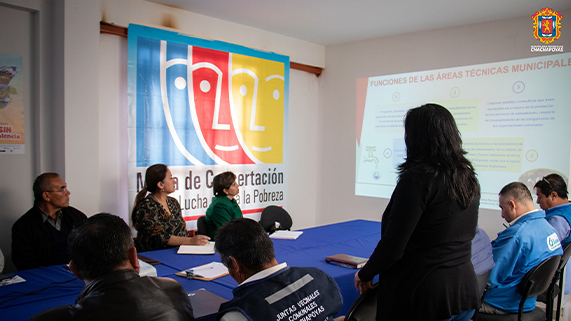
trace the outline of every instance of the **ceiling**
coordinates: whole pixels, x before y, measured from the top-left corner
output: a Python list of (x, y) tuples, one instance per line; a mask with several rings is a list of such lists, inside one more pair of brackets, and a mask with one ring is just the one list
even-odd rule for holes
[(323, 45), (331, 45), (372, 38), (401, 34), (423, 30), (428, 30), (528, 16), (531, 24), (531, 16), (537, 11), (546, 7), (559, 11), (571, 8), (571, 0), (550, 0), (546, 1), (528, 0), (407, 0), (396, 1), (376, 0), (166, 0), (147, 0), (147, 1), (178, 8), (195, 13), (260, 29)]

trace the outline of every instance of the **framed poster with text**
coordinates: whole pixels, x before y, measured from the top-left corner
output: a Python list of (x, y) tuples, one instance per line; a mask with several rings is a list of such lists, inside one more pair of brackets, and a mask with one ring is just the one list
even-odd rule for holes
[(0, 54), (0, 154), (24, 154), (25, 150), (24, 106), (23, 94), (24, 94), (23, 86), (22, 65), (22, 57), (14, 55)]

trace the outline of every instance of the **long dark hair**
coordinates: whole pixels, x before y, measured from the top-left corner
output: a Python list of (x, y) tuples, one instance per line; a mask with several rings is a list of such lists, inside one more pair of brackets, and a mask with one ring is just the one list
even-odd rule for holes
[(132, 212), (132, 217), (134, 215), (138, 204), (145, 198), (148, 191), (152, 194), (155, 193), (158, 188), (157, 184), (162, 181), (166, 178), (167, 170), (167, 166), (163, 164), (156, 164), (147, 168), (145, 175), (145, 186), (136, 196)]
[(467, 208), (473, 199), (479, 195), (480, 187), (473, 167), (468, 159), (464, 156), (467, 152), (463, 150), (461, 137), (452, 114), (445, 108), (436, 104), (427, 104), (411, 109), (406, 114), (404, 123), (405, 131), (405, 140), (407, 155), (404, 163), (398, 166), (399, 176), (409, 169), (418, 167), (435, 176), (441, 176), (448, 188), (449, 196), (460, 204), (462, 208)]

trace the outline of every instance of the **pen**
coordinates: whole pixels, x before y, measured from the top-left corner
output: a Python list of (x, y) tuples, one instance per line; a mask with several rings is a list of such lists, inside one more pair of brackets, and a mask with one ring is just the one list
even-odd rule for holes
[(186, 275), (187, 279), (201, 278), (205, 278), (203, 276), (196, 274), (191, 271), (186, 271)]

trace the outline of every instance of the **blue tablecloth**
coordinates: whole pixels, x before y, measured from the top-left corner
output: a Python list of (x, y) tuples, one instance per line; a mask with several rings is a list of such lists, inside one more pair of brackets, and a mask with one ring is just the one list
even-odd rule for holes
[[(353, 280), (356, 270), (329, 264), (324, 261), (326, 256), (342, 253), (362, 257), (370, 257), (380, 238), (380, 222), (361, 220), (344, 222), (305, 229), (303, 234), (296, 240), (273, 240), (276, 257), (279, 263), (286, 262), (291, 266), (317, 267), (330, 275), (340, 287), (344, 303), (338, 315), (344, 315), (359, 294), (355, 288)], [(49, 308), (61, 305), (72, 304), (84, 285), (84, 282), (73, 278), (73, 274), (61, 265), (16, 272), (28, 282), (0, 287), (0, 320), (26, 320), (30, 317)], [(211, 281), (191, 280), (175, 275), (175, 273), (186, 269), (215, 261), (220, 262), (219, 254), (207, 255), (176, 255), (177, 248), (141, 253), (145, 256), (162, 262), (156, 266), (158, 276), (169, 277), (179, 281), (187, 292), (203, 288), (227, 299), (232, 299), (232, 290), (239, 284), (228, 275)], [(20, 293), (26, 293), (46, 287), (52, 282), (60, 282), (70, 280), (72, 281), (62, 284), (53, 284), (37, 294), (22, 296), (12, 300)]]
[[(369, 258), (380, 239), (381, 222), (361, 220), (355, 220), (311, 228), (303, 229), (303, 233), (295, 240), (287, 240), (273, 239), (276, 258), (279, 263), (286, 262), (289, 266), (310, 267), (316, 267), (328, 273), (339, 285), (343, 298), (343, 305), (338, 314), (344, 315), (359, 294), (354, 285), (354, 276), (356, 270), (325, 263), (325, 257), (341, 253)], [(143, 255), (160, 261), (164, 264), (179, 271), (215, 261), (220, 262), (219, 254), (207, 255), (176, 255), (177, 248), (143, 253)], [(211, 281), (187, 280), (183, 277), (173, 276), (185, 286), (185, 282), (194, 282), (209, 290), (210, 284), (228, 288), (230, 292), (217, 294), (228, 299), (232, 298), (231, 290), (237, 286), (237, 282), (228, 275)]]

